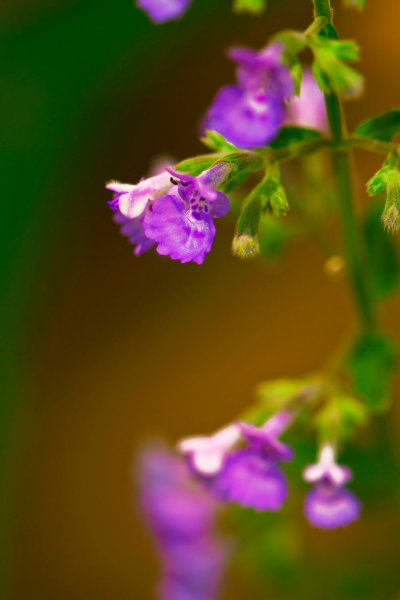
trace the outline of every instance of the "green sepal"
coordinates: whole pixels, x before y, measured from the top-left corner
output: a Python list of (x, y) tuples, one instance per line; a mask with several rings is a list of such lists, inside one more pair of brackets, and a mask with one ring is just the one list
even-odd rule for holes
[(356, 136), (365, 137), (381, 141), (390, 141), (400, 130), (400, 109), (392, 109), (384, 113), (375, 117), (366, 120), (359, 124), (354, 132)]
[(349, 372), (351, 383), (355, 393), (363, 399), (369, 409), (374, 412), (381, 412), (386, 409), (389, 403), (392, 380), (396, 366), (397, 360), (397, 351), (393, 343), (390, 339), (375, 333), (365, 335), (358, 340), (347, 357), (345, 364)]
[(283, 47), (283, 53), (286, 58), (293, 58), (306, 47), (307, 43), (306, 37), (302, 32), (295, 30), (282, 30), (272, 38), (272, 42), (276, 41), (280, 42)]
[(400, 271), (399, 258), (395, 247), (391, 238), (382, 226), (380, 219), (382, 208), (379, 203), (375, 203), (365, 218), (363, 225), (364, 235), (366, 242), (367, 259), (370, 273), (371, 290), (375, 300), (380, 301), (392, 293), (398, 288), (400, 280)]
[(247, 235), (253, 237), (257, 236), (261, 213), (265, 205), (265, 199), (259, 189), (261, 184), (255, 188), (246, 200), (242, 211), (239, 217), (236, 228), (238, 235)]
[(267, 0), (234, 0), (233, 5), (233, 12), (238, 13), (242, 13), (246, 12), (252, 14), (259, 14), (264, 11), (267, 5)]
[(309, 128), (296, 126), (282, 126), (277, 137), (270, 143), (269, 147), (273, 149), (278, 149), (283, 148), (300, 143), (317, 139), (322, 137), (322, 133), (320, 131)]
[(225, 139), (221, 134), (215, 131), (206, 130), (205, 135), (201, 140), (205, 146), (214, 151), (222, 153), (231, 153), (239, 151), (237, 147), (236, 147)]
[(321, 382), (316, 376), (298, 379), (282, 379), (265, 382), (259, 384), (256, 389), (256, 395), (259, 402), (273, 413), (285, 409), (302, 405), (306, 402), (311, 405), (320, 395), (322, 387)]
[(187, 174), (193, 176), (197, 176), (205, 170), (211, 167), (217, 160), (221, 158), (221, 154), (209, 154), (207, 155), (199, 156), (187, 159), (184, 160), (176, 165), (175, 166), (176, 171)]
[(313, 426), (318, 430), (319, 437), (321, 441), (330, 440), (335, 440), (348, 438), (355, 433), (355, 429), (366, 424), (368, 420), (369, 412), (366, 406), (358, 398), (338, 392), (334, 394), (325, 401), (323, 405), (315, 414), (312, 421)]

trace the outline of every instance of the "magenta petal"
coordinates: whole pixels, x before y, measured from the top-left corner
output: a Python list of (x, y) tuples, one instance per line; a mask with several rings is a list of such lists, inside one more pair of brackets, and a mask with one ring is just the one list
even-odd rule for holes
[(216, 494), (224, 500), (237, 503), (245, 507), (250, 507), (260, 511), (266, 510), (275, 511), (279, 510), (287, 497), (287, 483), (283, 472), (272, 462), (266, 459), (256, 451), (246, 449), (232, 453), (228, 458), (221, 472), (214, 482), (213, 488)]
[(157, 252), (164, 255), (168, 255), (175, 260), (179, 260), (183, 263), (193, 261), (200, 265), (211, 248), (215, 233), (215, 227), (211, 218), (204, 214), (200, 216), (187, 209), (183, 200), (175, 196), (168, 195), (157, 199), (153, 202), (152, 209), (143, 219), (144, 229), (146, 237), (158, 243)]
[(294, 454), (292, 449), (287, 445), (279, 441), (275, 435), (262, 427), (260, 428), (250, 425), (241, 422), (239, 425), (243, 437), (250, 446), (257, 449), (265, 454), (265, 456), (274, 461), (288, 461), (292, 460)]
[(306, 516), (310, 523), (316, 527), (324, 529), (334, 529), (340, 527), (346, 526), (359, 518), (361, 507), (359, 500), (352, 492), (344, 488), (323, 484), (312, 489), (306, 496), (304, 509)]
[(271, 99), (267, 101), (258, 102), (256, 98), (249, 95), (237, 86), (225, 86), (217, 94), (202, 123), (202, 130), (214, 130), (221, 134), (230, 142), (240, 148), (250, 148), (264, 146), (276, 136), (284, 118), (284, 112), (283, 103)]

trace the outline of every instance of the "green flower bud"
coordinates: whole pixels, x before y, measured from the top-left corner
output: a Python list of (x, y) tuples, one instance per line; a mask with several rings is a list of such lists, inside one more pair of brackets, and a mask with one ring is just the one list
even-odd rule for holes
[(391, 170), (388, 179), (386, 187), (386, 201), (383, 213), (381, 218), (386, 229), (393, 233), (397, 233), (400, 229), (400, 171), (396, 170)]
[(257, 236), (253, 236), (246, 234), (241, 234), (237, 233), (233, 239), (232, 244), (232, 252), (234, 256), (244, 259), (251, 259), (256, 257), (260, 253), (260, 249), (258, 240)]
[(343, 61), (354, 61), (359, 59), (359, 49), (356, 43), (351, 40), (340, 41), (314, 37), (309, 41), (309, 45), (314, 54), (315, 61), (313, 67), (313, 73), (319, 85), (325, 93), (331, 90), (340, 95), (347, 97), (351, 97), (359, 95), (363, 88), (363, 76), (349, 66)]
[(367, 183), (367, 193), (372, 196), (382, 193), (386, 193), (386, 201), (383, 213), (381, 218), (385, 228), (394, 233), (400, 231), (400, 172), (397, 166), (398, 157), (395, 155), (389, 157), (382, 168), (376, 173), (371, 178)]

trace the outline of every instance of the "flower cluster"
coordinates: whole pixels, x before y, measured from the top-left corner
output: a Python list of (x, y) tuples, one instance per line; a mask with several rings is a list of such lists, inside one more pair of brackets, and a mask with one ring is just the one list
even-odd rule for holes
[(143, 180), (135, 185), (111, 182), (105, 186), (115, 194), (110, 204), (115, 212), (115, 221), (121, 225), (121, 233), (129, 238), (130, 242), (136, 245), (134, 254), (139, 255), (157, 244), (156, 250), (161, 255), (168, 255), (173, 259), (184, 263), (192, 261), (198, 264), (202, 264), (206, 255), (211, 249), (216, 230), (213, 219), (226, 215), (229, 209), (229, 201), (225, 194), (216, 189), (229, 175), (230, 167), (226, 164), (217, 164), (196, 177), (179, 173), (170, 169), (164, 169), (162, 173)]
[[(257, 427), (243, 423), (231, 424), (210, 436), (188, 438), (181, 441), (178, 446), (181, 452), (186, 455), (191, 469), (215, 497), (225, 502), (231, 502), (260, 511), (276, 511), (281, 508), (288, 495), (288, 488), (285, 476), (280, 466), (280, 462), (289, 461), (293, 458), (293, 450), (278, 439), (293, 419), (291, 412), (281, 411), (266, 421), (262, 427)], [(307, 496), (305, 502), (305, 514), (311, 524), (317, 527), (328, 529), (347, 525), (358, 518), (361, 506), (355, 495), (343, 487), (351, 477), (350, 470), (335, 463), (332, 445), (327, 444), (322, 447), (319, 463), (305, 468), (304, 479), (315, 484)], [(234, 448), (240, 440), (246, 447)]]
[(213, 531), (216, 503), (201, 487), (190, 479), (190, 475), (182, 461), (164, 449), (151, 448), (143, 453), (140, 463), (140, 482), (141, 504), (153, 533), (159, 553), (163, 572), (163, 578), (159, 587), (159, 597), (163, 600), (211, 600), (215, 597), (220, 584), (226, 557), (226, 546)]
[(282, 63), (282, 49), (280, 43), (275, 43), (258, 52), (245, 48), (232, 48), (229, 53), (230, 58), (238, 64), (236, 85), (224, 86), (217, 94), (202, 123), (202, 130), (214, 130), (221, 134), (230, 142), (239, 148), (253, 148), (265, 146), (276, 136), (285, 119), (285, 101), (293, 92), (293, 83), (288, 68)]

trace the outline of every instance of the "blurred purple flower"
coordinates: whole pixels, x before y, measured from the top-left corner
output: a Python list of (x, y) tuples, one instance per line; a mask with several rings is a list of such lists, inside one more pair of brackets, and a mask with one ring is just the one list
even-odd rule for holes
[(184, 14), (192, 0), (136, 0), (136, 5), (145, 12), (154, 23), (163, 23), (168, 21), (177, 19)]
[(239, 424), (241, 435), (248, 444), (248, 448), (230, 453), (226, 458), (223, 467), (213, 483), (213, 490), (219, 497), (226, 501), (239, 503), (243, 506), (250, 507), (256, 510), (279, 510), (286, 499), (288, 492), (286, 479), (282, 471), (277, 465), (278, 461), (286, 461), (291, 459), (293, 454), (290, 448), (278, 440), (279, 436), (287, 426), (291, 418), (289, 413), (281, 412), (268, 419), (261, 428), (241, 423)]
[(143, 222), (145, 236), (158, 244), (157, 252), (162, 255), (168, 255), (175, 260), (179, 260), (183, 263), (192, 261), (198, 264), (202, 264), (206, 255), (211, 249), (216, 230), (214, 225), (213, 218), (225, 216), (229, 209), (229, 201), (225, 194), (215, 189), (226, 177), (230, 167), (223, 165), (217, 165), (205, 171), (197, 177), (182, 174), (169, 170), (172, 180), (176, 185), (176, 189), (152, 202), (151, 209), (144, 217)]
[(152, 449), (142, 453), (140, 461), (140, 492), (141, 504), (154, 534), (163, 568), (163, 579), (159, 587), (159, 597), (163, 600), (214, 600), (219, 587), (226, 558), (226, 547), (213, 532), (214, 517), (217, 505), (214, 499), (196, 481), (192, 481), (189, 471), (183, 461), (163, 449)]
[(332, 529), (345, 526), (358, 519), (361, 509), (360, 501), (352, 492), (343, 487), (352, 477), (350, 469), (339, 465), (335, 462), (335, 454), (333, 446), (328, 443), (322, 447), (318, 463), (308, 466), (304, 472), (304, 480), (314, 483), (314, 487), (307, 495), (305, 501), (305, 514), (311, 524), (322, 529)]
[(285, 124), (307, 127), (321, 130), (324, 132), (328, 132), (328, 126), (325, 105), (324, 95), (318, 86), (310, 70), (308, 69), (303, 69), (303, 76), (301, 85), (300, 96), (292, 96), (287, 104), (286, 113)]
[(202, 123), (201, 128), (203, 132), (208, 129), (217, 131), (237, 147), (248, 148), (264, 146), (276, 136), (283, 122), (285, 114), (284, 101), (292, 94), (293, 86), (289, 71), (281, 62), (281, 46), (275, 43), (258, 52), (244, 48), (233, 48), (229, 54), (232, 59), (238, 63), (237, 78), (237, 85), (225, 86), (217, 94)]

